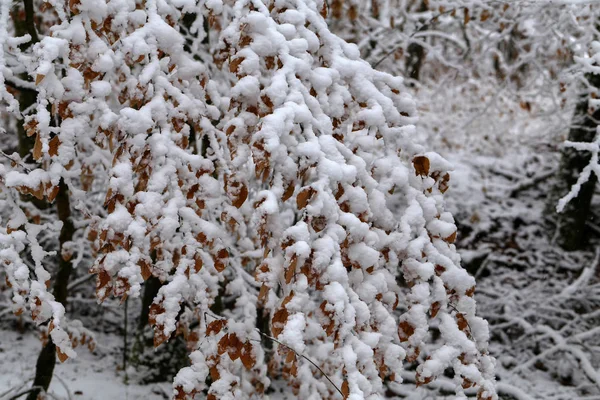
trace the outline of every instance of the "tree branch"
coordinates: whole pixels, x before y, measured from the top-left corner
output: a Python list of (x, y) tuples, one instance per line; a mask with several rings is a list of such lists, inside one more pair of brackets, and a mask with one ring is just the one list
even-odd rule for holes
[(39, 37), (35, 26), (34, 15), (34, 9), (33, 0), (24, 0), (25, 16), (26, 18), (25, 22), (27, 31), (31, 37), (31, 41), (27, 43), (27, 46), (30, 46), (35, 43), (39, 42)]
[(325, 378), (331, 383), (344, 399), (344, 395), (342, 391), (318, 365), (306, 356), (297, 352), (297, 351), (273, 337), (266, 334), (257, 329), (255, 330), (262, 336), (282, 346), (283, 346), (292, 351), (298, 356), (303, 358), (313, 365), (318, 370), (322, 373)]

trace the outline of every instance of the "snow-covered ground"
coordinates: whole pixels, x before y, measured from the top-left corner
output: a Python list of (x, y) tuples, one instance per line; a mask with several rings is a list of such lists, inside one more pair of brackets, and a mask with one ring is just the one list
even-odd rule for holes
[[(68, 360), (64, 363), (57, 363), (49, 390), (50, 398), (65, 400), (101, 400), (105, 399), (134, 400), (156, 400), (169, 398), (172, 386), (168, 383), (143, 386), (125, 383), (125, 376), (123, 372), (116, 369), (119, 364), (114, 355), (120, 352), (119, 338), (107, 335), (97, 335), (97, 346), (93, 353), (84, 348), (79, 349), (77, 358)], [(31, 385), (35, 369), (36, 358), (41, 347), (41, 342), (33, 333), (20, 334), (13, 331), (4, 330), (0, 332), (0, 399), (4, 400), (13, 399), (17, 394), (27, 390)]]

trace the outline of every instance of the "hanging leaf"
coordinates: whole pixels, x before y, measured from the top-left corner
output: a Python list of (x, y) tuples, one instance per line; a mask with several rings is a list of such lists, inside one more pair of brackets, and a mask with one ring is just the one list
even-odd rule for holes
[(428, 158), (424, 156), (418, 156), (414, 158), (413, 159), (413, 163), (415, 170), (416, 174), (422, 176), (426, 176), (429, 174), (430, 166), (430, 162)]

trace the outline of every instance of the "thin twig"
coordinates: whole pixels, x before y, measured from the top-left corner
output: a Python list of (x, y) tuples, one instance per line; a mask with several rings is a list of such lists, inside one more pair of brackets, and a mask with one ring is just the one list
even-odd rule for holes
[[(258, 333), (262, 336), (282, 346), (283, 346), (292, 351), (298, 356), (303, 358), (313, 365), (316, 369), (322, 373), (322, 374), (340, 394), (344, 399), (344, 395), (342, 391), (318, 365), (306, 356), (298, 352), (289, 346), (285, 344), (273, 337), (266, 334), (262, 332), (257, 328), (255, 328)], [(208, 315), (216, 319), (222, 320), (226, 320), (226, 318), (214, 315), (205, 311), (204, 314), (206, 322), (206, 316)], [(250, 339), (254, 341), (258, 341), (260, 340), (254, 339)]]
[(81, 277), (71, 282), (68, 286), (68, 291), (70, 292), (76, 287), (96, 277), (96, 275), (94, 274), (89, 274)]
[[(467, 7), (459, 7), (457, 8), (451, 9), (435, 15), (425, 22), (416, 30), (410, 35), (409, 34), (408, 39), (413, 38), (416, 34), (425, 30), (434, 22), (440, 17), (444, 15), (449, 14), (458, 10), (459, 9)], [(374, 64), (373, 67), (374, 69), (378, 67), (382, 62), (395, 52), (403, 46), (399, 45), (393, 48)]]
[(0, 393), (0, 399), (4, 398), (6, 396), (12, 392), (16, 390), (19, 390), (26, 386), (28, 381), (32, 379), (24, 381), (22, 385), (17, 387), (18, 386), (10, 388), (6, 391), (2, 393)]
[(22, 396), (31, 392), (35, 390), (42, 389), (44, 389), (40, 386), (34, 386), (30, 388), (25, 390), (18, 393), (12, 397), (7, 400), (15, 400)]
[(33, 0), (24, 0), (25, 21), (27, 30), (32, 39), (26, 45), (29, 46), (38, 42), (39, 42), (39, 39), (35, 25), (34, 15), (35, 9), (33, 4)]
[(294, 352), (298, 356), (303, 358), (309, 362), (322, 373), (325, 378), (331, 383), (344, 399), (344, 395), (342, 391), (318, 365), (306, 356), (298, 352), (289, 346), (274, 338), (262, 332), (256, 327), (256, 331), (262, 336), (273, 341), (278, 344), (285, 347), (290, 350)]
[(72, 400), (71, 392), (66, 383), (60, 376), (55, 374), (54, 376), (62, 385), (65, 388), (67, 395), (68, 400)]

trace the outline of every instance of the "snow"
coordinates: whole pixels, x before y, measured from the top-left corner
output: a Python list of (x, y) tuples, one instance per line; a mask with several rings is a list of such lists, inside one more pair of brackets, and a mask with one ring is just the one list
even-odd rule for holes
[[(55, 374), (50, 386), (50, 393), (60, 399), (98, 400), (108, 398), (116, 398), (134, 400), (160, 400), (165, 399), (171, 390), (168, 383), (149, 385), (124, 384), (123, 372), (116, 369), (119, 358), (118, 349), (121, 343), (121, 338), (113, 336), (106, 336), (96, 345), (95, 355), (86, 350), (79, 351), (79, 357), (64, 363), (59, 363), (55, 368)], [(33, 376), (32, 366), (41, 347), (39, 339), (31, 334), (20, 334), (16, 332), (1, 330), (0, 353), (3, 361), (0, 365), (0, 398), (9, 397), (27, 388)]]

